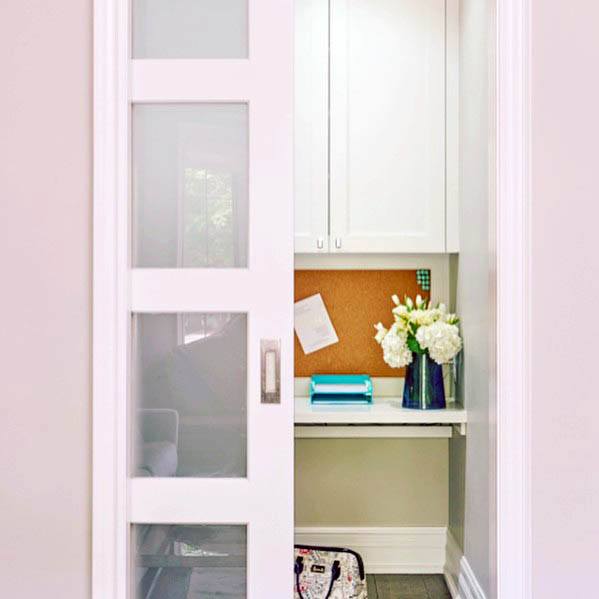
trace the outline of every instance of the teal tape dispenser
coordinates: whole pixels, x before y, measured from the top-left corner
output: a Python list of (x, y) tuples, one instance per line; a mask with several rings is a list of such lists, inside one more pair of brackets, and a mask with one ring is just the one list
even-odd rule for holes
[(367, 405), (372, 404), (372, 382), (369, 375), (314, 375), (311, 377), (310, 390), (310, 398), (311, 404), (322, 404), (335, 405), (354, 404)]

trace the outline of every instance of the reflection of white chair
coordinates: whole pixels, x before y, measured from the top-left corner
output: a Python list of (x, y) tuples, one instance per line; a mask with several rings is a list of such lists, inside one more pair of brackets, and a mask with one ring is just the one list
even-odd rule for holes
[(172, 477), (177, 475), (178, 459), (179, 415), (177, 411), (172, 409), (160, 409), (144, 409), (138, 410), (138, 430), (136, 468), (136, 476), (165, 477)]

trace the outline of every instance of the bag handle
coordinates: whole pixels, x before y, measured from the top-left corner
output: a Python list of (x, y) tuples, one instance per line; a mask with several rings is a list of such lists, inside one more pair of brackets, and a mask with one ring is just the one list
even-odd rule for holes
[[(296, 580), (296, 590), (300, 599), (304, 599), (303, 595), (300, 588), (300, 576), (304, 569), (303, 556), (297, 556), (294, 568)], [(340, 578), (341, 574), (340, 561), (336, 559), (333, 563), (331, 573), (331, 579), (328, 591), (324, 599), (329, 599), (333, 589), (334, 583)]]

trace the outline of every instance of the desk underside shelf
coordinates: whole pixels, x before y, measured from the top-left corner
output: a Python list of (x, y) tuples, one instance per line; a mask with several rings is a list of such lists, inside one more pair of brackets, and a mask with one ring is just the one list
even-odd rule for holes
[(462, 435), (466, 434), (467, 412), (459, 404), (449, 403), (447, 408), (442, 410), (415, 410), (402, 408), (400, 397), (375, 398), (372, 405), (311, 405), (309, 397), (295, 397), (295, 438), (450, 438), (455, 433)]

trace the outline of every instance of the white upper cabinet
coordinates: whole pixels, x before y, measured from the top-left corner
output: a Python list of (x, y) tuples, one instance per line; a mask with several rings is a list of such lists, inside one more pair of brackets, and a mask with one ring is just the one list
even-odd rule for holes
[(441, 0), (333, 0), (331, 18), (331, 106), (330, 115), (331, 137), (331, 233), (333, 251), (356, 252), (445, 252), (445, 2)]
[[(453, 0), (331, 0), (329, 16), (328, 87), (321, 87), (327, 65), (322, 65), (321, 21), (326, 1), (303, 0), (298, 3), (305, 12), (296, 22), (298, 33), (296, 67), (296, 252), (317, 251), (316, 239), (322, 237), (323, 221), (328, 223), (329, 251), (359, 253), (418, 253), (451, 251), (446, 240), (455, 240), (455, 231), (446, 231), (447, 215), (452, 213), (456, 193), (453, 162), (458, 152), (452, 147), (457, 114), (453, 114), (452, 95), (447, 93), (454, 88), (455, 59), (445, 54), (453, 53), (451, 27), (445, 28), (458, 15)], [(323, 134), (323, 111), (328, 110), (327, 132)], [(329, 173), (326, 189), (323, 180), (323, 168)], [(324, 235), (325, 252), (328, 238)]]
[(327, 252), (329, 248), (328, 223), (328, 146), (329, 32), (328, 0), (295, 0), (295, 157), (295, 252)]

